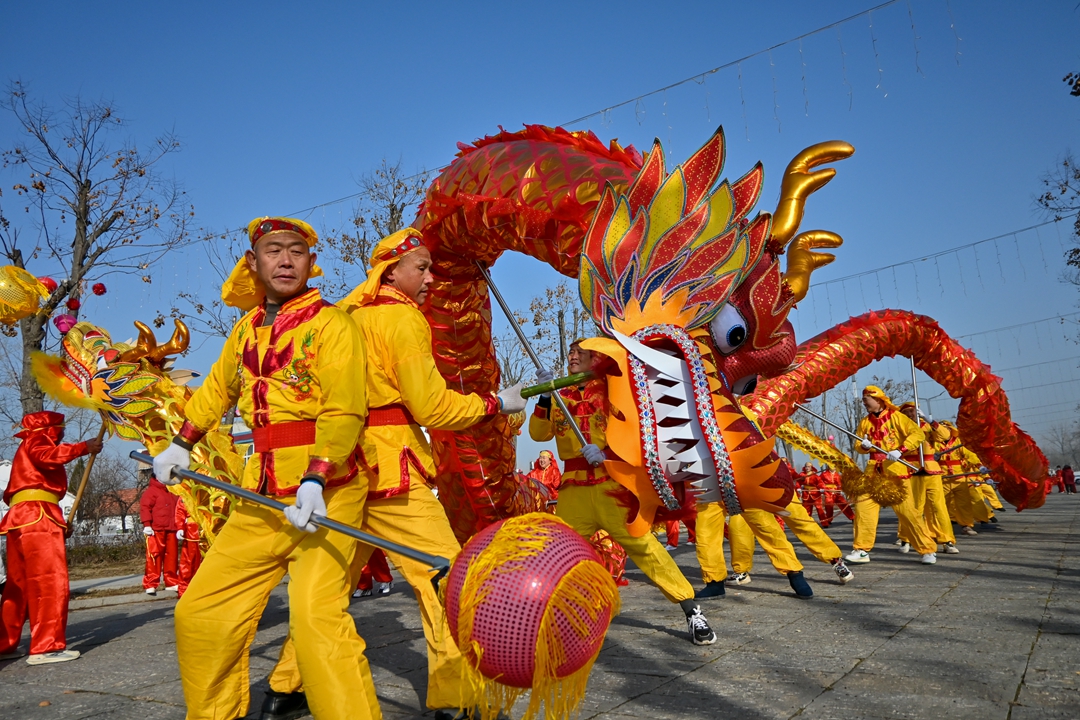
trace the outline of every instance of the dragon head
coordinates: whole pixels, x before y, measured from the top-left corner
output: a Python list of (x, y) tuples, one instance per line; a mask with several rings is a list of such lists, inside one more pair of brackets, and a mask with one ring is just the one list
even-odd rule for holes
[(113, 342), (106, 330), (86, 322), (79, 322), (63, 336), (58, 357), (36, 352), (32, 359), (31, 368), (35, 378), (45, 392), (66, 405), (98, 410), (123, 439), (145, 442), (147, 425), (158, 425), (164, 434), (171, 404), (184, 396), (182, 390), (170, 376), (171, 356), (185, 351), (189, 343), (188, 328), (178, 319), (173, 336), (167, 343), (159, 345), (151, 329), (141, 322), (135, 322), (140, 337), (134, 344)]
[[(588, 339), (581, 346), (611, 358), (615, 369), (607, 375), (610, 406), (607, 442), (622, 460), (607, 464), (610, 473), (640, 499), (643, 522), (650, 522), (657, 509), (678, 510), (681, 482), (693, 488), (698, 502), (722, 501), (729, 515), (746, 506), (781, 512), (793, 496), (792, 484), (772, 449), (735, 402), (723, 352), (746, 338), (724, 324), (731, 318), (729, 299), (746, 286), (747, 311), (762, 307), (760, 335), (776, 341), (791, 301), (783, 302), (780, 278), (759, 270), (771, 236), (771, 218), (767, 213), (747, 218), (760, 193), (764, 174), (760, 164), (734, 183), (719, 182), (724, 160), (724, 136), (720, 128), (695, 154), (669, 174), (658, 140), (634, 181), (624, 193), (608, 184), (587, 233), (582, 250), (579, 283), (582, 300), (604, 332), (614, 337)], [(767, 296), (774, 301), (766, 307), (760, 299)]]

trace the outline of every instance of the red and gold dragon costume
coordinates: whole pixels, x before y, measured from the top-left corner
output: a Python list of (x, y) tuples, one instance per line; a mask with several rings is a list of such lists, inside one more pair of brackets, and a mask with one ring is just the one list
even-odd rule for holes
[[(798, 231), (806, 198), (833, 178), (835, 169), (814, 167), (851, 156), (853, 147), (834, 140), (807, 148), (793, 159), (783, 175), (780, 202), (772, 215), (745, 218), (757, 198), (764, 175), (760, 164), (735, 183), (723, 183), (737, 221), (734, 233), (762, 233), (756, 262), (745, 264), (711, 300), (723, 306), (696, 329), (723, 326), (726, 340), (712, 339), (716, 376), (730, 393), (750, 395), (741, 404), (758, 416), (763, 434), (771, 438), (799, 403), (828, 389), (872, 362), (888, 355), (905, 355), (962, 401), (958, 421), (964, 440), (1000, 480), (1003, 495), (1019, 509), (1039, 506), (1046, 460), (1033, 441), (1012, 422), (1000, 381), (974, 355), (950, 339), (932, 320), (895, 310), (856, 317), (797, 347), (787, 314), (808, 291), (811, 272), (835, 259), (817, 249), (838, 247), (843, 239), (827, 230)], [(426, 312), (432, 327), (436, 360), (451, 386), (468, 393), (497, 390), (499, 374), (491, 337), (491, 311), (486, 285), (476, 263), (490, 266), (508, 249), (542, 260), (567, 277), (578, 277), (585, 239), (610, 186), (610, 197), (626, 196), (632, 185), (655, 190), (665, 173), (662, 163), (649, 163), (632, 146), (604, 145), (591, 133), (528, 125), (520, 132), (501, 132), (468, 145), (460, 144), (458, 157), (432, 182), (414, 225), (422, 230), (434, 256), (436, 278)], [(463, 538), (508, 514), (517, 488), (511, 428), (501, 416), (461, 432), (432, 432), (438, 466), (437, 483), (457, 533)], [(688, 196), (712, 193), (723, 155), (722, 134), (709, 141), (717, 146), (684, 165)], [(609, 253), (613, 264), (629, 263), (635, 238)], [(715, 271), (715, 256), (698, 259), (702, 273)], [(631, 207), (651, 202), (642, 189), (640, 197), (626, 199)], [(605, 309), (590, 306), (602, 324)], [(683, 215), (696, 209), (686, 202)]]

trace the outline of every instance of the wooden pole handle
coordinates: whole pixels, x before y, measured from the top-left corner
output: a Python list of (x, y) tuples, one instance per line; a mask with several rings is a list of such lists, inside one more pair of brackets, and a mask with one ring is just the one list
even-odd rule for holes
[[(70, 536), (73, 526), (74, 519), (87, 485), (89, 477), (96, 459), (97, 453), (91, 453), (85, 466), (75, 498), (74, 502), (69, 513), (66, 521), (68, 528), (68, 535)], [(107, 428), (107, 424), (104, 420), (97, 435), (97, 441), (103, 441)]]

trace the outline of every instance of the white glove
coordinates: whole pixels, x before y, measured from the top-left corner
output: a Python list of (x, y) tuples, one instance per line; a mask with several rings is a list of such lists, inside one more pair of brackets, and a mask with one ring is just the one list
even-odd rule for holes
[(178, 540), (182, 541), (185, 539), (185, 535), (184, 530), (181, 529), (176, 532), (176, 536)]
[[(551, 382), (554, 378), (554, 374), (552, 370), (548, 368), (540, 368), (536, 374), (536, 383), (537, 385)], [(544, 393), (543, 396), (548, 396), (550, 393)]]
[(323, 488), (318, 482), (312, 481), (302, 482), (296, 494), (296, 501), (294, 505), (285, 508), (284, 513), (287, 520), (296, 528), (311, 533), (315, 532), (318, 527), (310, 522), (312, 514), (326, 518), (326, 506), (323, 496)]
[(587, 444), (582, 449), (582, 457), (591, 465), (595, 467), (601, 465), (606, 458), (604, 451), (594, 444)]
[(524, 387), (524, 383), (520, 382), (502, 391), (498, 394), (500, 412), (504, 414), (512, 414), (524, 411), (527, 404), (527, 399), (521, 396), (521, 391)]
[(174, 443), (171, 443), (153, 459), (153, 473), (159, 481), (165, 485), (175, 485), (180, 483), (181, 479), (172, 475), (173, 469), (190, 470), (190, 451)]
[(863, 438), (860, 445), (863, 450), (868, 450), (872, 449), (873, 445), (868, 438)]
[(895, 462), (901, 460), (901, 454), (900, 450), (894, 450), (887, 453), (887, 458), (891, 461)]
[(143, 530), (143, 534), (147, 536), (147, 537), (151, 537), (155, 534), (153, 529), (149, 526), (144, 526)]
[(923, 420), (929, 423), (933, 423), (933, 419), (931, 415), (927, 413), (920, 409), (918, 412), (918, 416)]

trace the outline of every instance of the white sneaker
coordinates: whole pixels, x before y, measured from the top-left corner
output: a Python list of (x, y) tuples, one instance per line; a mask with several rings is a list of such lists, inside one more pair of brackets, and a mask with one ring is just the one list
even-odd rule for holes
[(178, 585), (167, 585), (165, 588), (166, 591), (178, 591)]
[(726, 580), (726, 582), (738, 585), (743, 585), (750, 584), (752, 580), (749, 573), (744, 572), (742, 573), (731, 573)]
[(897, 538), (893, 543), (893, 545), (898, 546), (900, 546), (904, 544), (904, 543), (901, 539)]
[(909, 553), (911, 549), (910, 544), (906, 542), (902, 542), (898, 548), (898, 552), (905, 554)]
[(963, 527), (961, 531), (962, 534), (968, 536), (977, 536), (978, 532), (973, 529), (973, 527)]
[(390, 593), (392, 586), (392, 582), (379, 582), (378, 585), (378, 595), (386, 595)]
[(27, 658), (26, 663), (30, 665), (37, 665), (58, 663), (70, 661), (80, 657), (80, 652), (75, 650), (63, 650), (54, 652), (39, 654), (32, 654)]
[(853, 580), (854, 576), (842, 559), (835, 559), (831, 564), (834, 571), (841, 583), (845, 584)]
[(846, 562), (859, 564), (863, 563), (867, 563), (871, 561), (869, 553), (861, 550), (853, 550), (852, 552), (843, 558)]
[(944, 552), (947, 554), (959, 554), (960, 552), (955, 543), (949, 542), (944, 544)]
[(927, 553), (922, 555), (921, 559), (921, 563), (925, 565), (931, 565), (936, 564), (936, 553)]
[(673, 546), (669, 544), (665, 544), (664, 549), (670, 552), (678, 548), (676, 547), (678, 546)]
[(156, 596), (157, 592), (156, 588), (146, 588), (145, 590), (145, 594), (153, 596)]
[(357, 589), (352, 593), (351, 597), (354, 598), (359, 598), (364, 596), (363, 593), (365, 591), (359, 590), (361, 589)]

